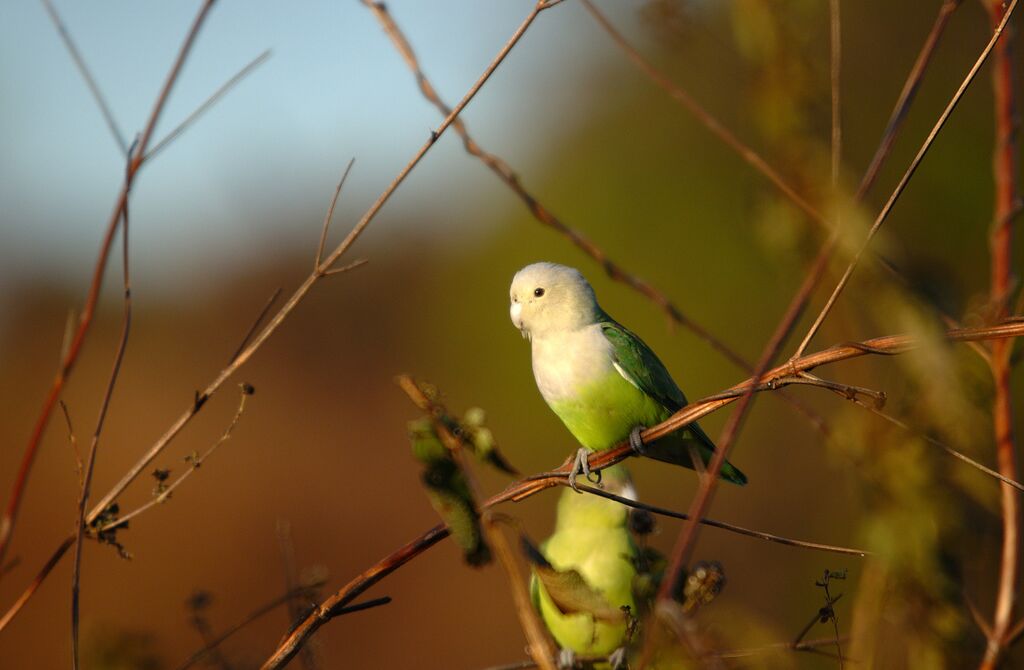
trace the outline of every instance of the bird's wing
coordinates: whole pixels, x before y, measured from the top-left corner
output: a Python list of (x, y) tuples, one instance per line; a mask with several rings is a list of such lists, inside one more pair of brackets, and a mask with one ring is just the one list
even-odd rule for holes
[(677, 411), (687, 404), (685, 396), (675, 383), (663, 364), (653, 352), (638, 336), (614, 321), (600, 323), (603, 334), (612, 346), (615, 368), (625, 379), (672, 412)]

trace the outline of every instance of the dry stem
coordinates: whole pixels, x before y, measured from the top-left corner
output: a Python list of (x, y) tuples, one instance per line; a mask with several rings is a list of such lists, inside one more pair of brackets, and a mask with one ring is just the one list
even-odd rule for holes
[(58, 373), (44, 402), (23, 455), (0, 525), (0, 564), (10, 544), (22, 500), (36, 455), (49, 419), (81, 351), (93, 317), (111, 248), (127, 203), (129, 189), (134, 177), (145, 162), (145, 154), (156, 125), (196, 38), (215, 0), (206, 0), (201, 7), (181, 47), (155, 103), (128, 168), (128, 174), (106, 228), (86, 300), (81, 313), (79, 324), (63, 358)]
[[(993, 78), (996, 133), (994, 159), (995, 203), (990, 243), (992, 261), (990, 297), (997, 318), (1005, 317), (1008, 311), (1007, 299), (1014, 284), (1013, 263), (1013, 220), (1020, 211), (1015, 138), (1019, 123), (1016, 112), (1014, 93), (1013, 37), (1015, 32), (1011, 27), (995, 46)], [(998, 663), (1013, 623), (1019, 566), (1020, 532), (1020, 499), (1010, 486), (1003, 484), (1001, 488), (1001, 507), (1003, 534), (998, 587), (991, 632), (980, 668), (988, 670)], [(992, 342), (991, 370), (994, 382), (993, 415), (997, 462), (1001, 474), (1012, 479), (1018, 478), (1013, 423), (1011, 387), (1011, 365), (1012, 341)], [(987, 4), (993, 23), (1000, 29), (1007, 25), (1016, 2), (1006, 6), (999, 0), (988, 0)]]

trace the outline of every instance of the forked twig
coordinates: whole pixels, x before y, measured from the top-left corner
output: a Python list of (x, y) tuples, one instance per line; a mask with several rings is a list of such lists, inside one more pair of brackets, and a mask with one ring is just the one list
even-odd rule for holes
[(35, 458), (49, 419), (80, 353), (91, 324), (110, 252), (126, 205), (131, 182), (143, 164), (145, 153), (157, 123), (200, 29), (216, 0), (204, 0), (184, 40), (165, 82), (158, 95), (134, 153), (129, 162), (128, 174), (106, 228), (86, 299), (77, 328), (38, 416), (27, 444), (3, 516), (0, 520), (0, 564), (10, 544), (20, 507)]
[(127, 158), (129, 146), (115, 119), (112, 111), (83, 57), (51, 0), (41, 0), (48, 15), (66, 47), (101, 112), (107, 126), (122, 155)]

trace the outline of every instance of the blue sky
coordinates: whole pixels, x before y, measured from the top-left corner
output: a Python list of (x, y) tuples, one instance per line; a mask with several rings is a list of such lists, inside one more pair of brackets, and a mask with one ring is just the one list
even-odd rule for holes
[[(177, 273), (183, 252), (187, 263), (246, 257), (276, 240), (294, 237), (297, 245), (315, 237), (318, 220), (296, 221), (286, 215), (306, 206), (321, 212), (344, 165), (353, 156), (358, 160), (341, 214), (354, 217), (377, 195), (440, 121), (436, 111), (422, 99), (407, 69), (371, 14), (358, 0), (289, 2), (223, 0), (215, 5), (163, 116), (157, 135), (167, 132), (248, 61), (269, 47), (274, 55), (143, 172), (133, 198), (133, 251), (155, 274)], [(0, 264), (0, 280), (42, 272), (74, 279), (87, 276), (124, 167), (118, 150), (40, 1), (17, 0), (0, 9)], [(596, 58), (614, 56), (591, 19), (570, 1), (543, 15), (464, 115), (480, 142), (525, 171), (586, 106)], [(56, 0), (57, 7), (107, 97), (125, 136), (139, 132), (199, 3), (161, 0), (116, 0), (89, 3)], [(461, 97), (530, 9), (530, 0), (393, 1), (387, 4), (413, 44), (426, 71), (449, 103)], [(487, 207), (471, 189), (451, 190), (470, 175), (475, 180), (483, 168), (466, 158), (452, 136), (430, 154), (385, 213), (398, 220), (453, 196), (473, 205), (460, 212), (486, 217)], [(629, 10), (621, 18), (628, 29), (635, 18)], [(476, 221), (465, 230), (487, 228)]]

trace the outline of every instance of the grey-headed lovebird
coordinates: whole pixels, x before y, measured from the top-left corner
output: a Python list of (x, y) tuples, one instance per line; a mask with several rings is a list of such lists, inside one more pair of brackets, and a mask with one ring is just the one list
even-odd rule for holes
[[(693, 468), (692, 453), (708, 464), (716, 446), (696, 423), (647, 445), (642, 445), (638, 435), (642, 429), (660, 423), (688, 403), (661, 361), (639, 337), (612, 319), (599, 305), (592, 287), (578, 270), (546, 261), (527, 265), (514, 276), (510, 290), (510, 315), (514, 324), (531, 343), (533, 372), (542, 397), (581, 444), (570, 480), (574, 487), (577, 474), (590, 474), (586, 459), (588, 452), (606, 450), (628, 439), (638, 452), (653, 459)], [(727, 461), (721, 469), (720, 477), (735, 484), (746, 484), (747, 476)]]

